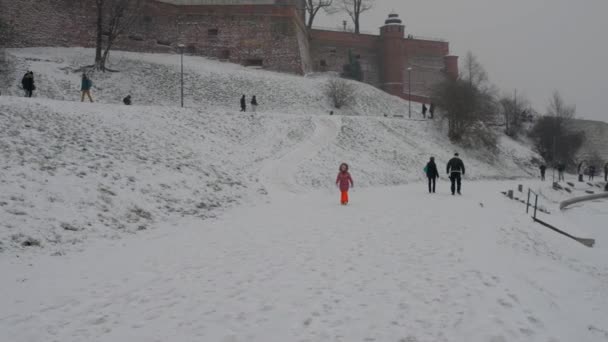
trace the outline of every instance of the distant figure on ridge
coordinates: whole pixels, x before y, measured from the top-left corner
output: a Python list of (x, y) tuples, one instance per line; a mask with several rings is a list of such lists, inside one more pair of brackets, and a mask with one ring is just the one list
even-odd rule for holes
[(25, 92), (25, 97), (27, 97), (31, 98), (33, 95), (33, 91), (35, 90), (34, 75), (32, 71), (28, 71), (24, 76), (22, 80), (22, 86)]
[(92, 87), (93, 83), (90, 79), (85, 73), (82, 74), (81, 85), (81, 91), (82, 93), (81, 98), (81, 102), (84, 102), (85, 98), (87, 95), (89, 99), (92, 104), (94, 102), (91, 95), (90, 91)]
[(422, 110), (423, 118), (427, 119), (426, 118), (427, 109), (426, 104), (423, 103), (422, 108)]
[(429, 161), (424, 169), (425, 172), (428, 179), (428, 185), (429, 193), (435, 193), (436, 191), (436, 180), (439, 176), (439, 174), (435, 161), (434, 157), (430, 157), (430, 161)]
[(454, 157), (447, 163), (446, 171), (450, 178), (451, 182), (451, 191), (454, 196), (456, 192), (461, 196), (461, 183), (462, 177), (465, 173), (465, 167), (463, 161), (459, 158), (459, 154), (455, 153)]
[(131, 95), (127, 95), (123, 100), (123, 103), (126, 105), (130, 105), (132, 104)]
[(544, 164), (541, 164), (539, 168), (540, 168), (541, 180), (541, 181), (545, 181), (546, 167)]
[(246, 99), (245, 95), (242, 95), (242, 97), (240, 101), (241, 108), (241, 112), (246, 112)]
[(565, 181), (564, 174), (565, 170), (565, 166), (564, 163), (560, 163), (557, 165), (558, 175), (558, 182), (561, 181)]
[(349, 201), (348, 192), (350, 187), (355, 187), (351, 176), (347, 169), (349, 169), (348, 164), (342, 163), (339, 168), (339, 172), (336, 180), (336, 184), (340, 190), (341, 194), (341, 205), (347, 205)]
[(585, 167), (584, 169), (585, 163), (586, 162), (582, 161), (578, 164), (577, 170), (579, 179), (577, 180), (580, 182), (584, 182), (584, 173)]
[(593, 181), (594, 180), (595, 172), (596, 174), (596, 169), (595, 165), (591, 165), (590, 167), (589, 165), (589, 181)]
[(252, 108), (252, 112), (256, 113), (256, 109), (258, 105), (257, 101), (256, 96), (253, 96), (250, 103), (251, 103)]

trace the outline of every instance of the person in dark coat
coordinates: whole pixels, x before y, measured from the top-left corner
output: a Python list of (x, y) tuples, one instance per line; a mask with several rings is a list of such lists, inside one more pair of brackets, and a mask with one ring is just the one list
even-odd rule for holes
[(123, 100), (123, 103), (126, 105), (130, 105), (132, 104), (131, 95), (127, 95)]
[(608, 161), (604, 166), (604, 170), (605, 182), (608, 182)]
[(581, 161), (578, 165), (577, 169), (578, 171), (579, 182), (584, 182), (584, 166), (585, 162), (583, 161)]
[(22, 86), (25, 92), (25, 96), (31, 98), (35, 89), (34, 77), (33, 72), (29, 71), (24, 75), (24, 76), (22, 80)]
[(241, 108), (241, 112), (246, 112), (246, 99), (245, 95), (243, 95), (240, 101)]
[(446, 171), (450, 178), (451, 182), (451, 191), (454, 196), (456, 192), (461, 196), (461, 183), (462, 177), (465, 173), (465, 167), (463, 161), (459, 158), (459, 154), (455, 153), (454, 157), (447, 163)]
[(546, 166), (543, 164), (541, 164), (539, 168), (540, 168), (541, 180), (542, 181), (546, 180), (545, 179), (546, 170)]
[(435, 193), (436, 184), (436, 180), (439, 176), (438, 170), (435, 161), (434, 157), (431, 157), (425, 168), (426, 175), (428, 179), (428, 185), (429, 193)]
[(86, 96), (87, 96), (92, 104), (93, 100), (90, 92), (93, 85), (93, 84), (90, 78), (84, 73), (82, 74), (81, 83), (81, 102), (84, 102)]
[(430, 104), (429, 113), (430, 115), (429, 116), (432, 120), (434, 117), (435, 106), (434, 103), (432, 103)]
[(427, 109), (426, 104), (423, 103), (422, 110), (423, 118), (426, 118)]
[(257, 109), (258, 103), (256, 97), (257, 96), (253, 96), (250, 103), (251, 103), (252, 108), (252, 112), (256, 113), (256, 107)]
[(564, 175), (565, 169), (565, 165), (563, 163), (559, 163), (557, 167), (558, 173), (558, 182), (561, 181), (565, 181)]
[(595, 165), (591, 165), (590, 167), (589, 165), (589, 181), (593, 181), (594, 180), (595, 172), (596, 174), (596, 169)]

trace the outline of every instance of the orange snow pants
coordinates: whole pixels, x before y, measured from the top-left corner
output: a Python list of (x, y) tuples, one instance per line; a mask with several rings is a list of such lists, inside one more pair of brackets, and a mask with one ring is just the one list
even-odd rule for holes
[(342, 191), (341, 194), (341, 204), (347, 204), (349, 200), (348, 197), (348, 192), (346, 191)]

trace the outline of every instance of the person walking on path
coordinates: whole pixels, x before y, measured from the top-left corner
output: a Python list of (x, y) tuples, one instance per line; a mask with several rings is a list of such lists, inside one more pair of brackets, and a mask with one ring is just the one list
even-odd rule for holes
[(33, 91), (35, 90), (34, 75), (32, 71), (28, 71), (24, 76), (22, 80), (22, 86), (25, 92), (25, 97), (27, 97), (31, 98), (33, 95)]
[(427, 109), (426, 104), (423, 103), (422, 108), (422, 110), (423, 118), (427, 119), (426, 118)]
[(578, 165), (577, 172), (578, 170), (578, 177), (579, 177), (578, 181), (580, 182), (584, 182), (584, 161), (581, 161)]
[(91, 95), (90, 91), (92, 87), (93, 84), (89, 77), (84, 73), (83, 73), (81, 81), (81, 102), (84, 102), (86, 96), (88, 97), (91, 103), (93, 103), (94, 102)]
[(348, 164), (342, 163), (339, 168), (339, 172), (336, 179), (336, 184), (340, 190), (341, 194), (341, 205), (347, 205), (349, 201), (348, 192), (350, 187), (355, 187), (351, 176), (347, 169), (349, 169)]
[(605, 182), (608, 182), (608, 161), (604, 166), (604, 170)]
[(558, 182), (561, 181), (565, 181), (564, 175), (565, 169), (565, 165), (563, 163), (559, 163), (557, 167), (558, 173)]
[(590, 167), (589, 165), (589, 181), (593, 181), (594, 179), (595, 174), (596, 170), (596, 169), (595, 165), (591, 165)]
[(241, 108), (241, 112), (246, 112), (246, 99), (245, 95), (242, 95), (242, 97), (240, 101)]
[(431, 119), (435, 118), (434, 117), (435, 106), (434, 103), (432, 103), (430, 104), (429, 113), (429, 118)]
[(541, 164), (539, 168), (540, 168), (541, 180), (541, 181), (545, 181), (546, 167), (544, 164)]
[(132, 104), (131, 95), (127, 95), (123, 100), (123, 103), (126, 105), (130, 106)]
[(254, 112), (255, 114), (258, 105), (256, 97), (257, 96), (253, 96), (251, 100), (252, 112)]
[(439, 174), (435, 161), (434, 157), (431, 157), (424, 170), (428, 179), (428, 185), (429, 193), (435, 193), (436, 191), (436, 180), (439, 176)]
[(454, 157), (447, 163), (446, 171), (450, 178), (451, 182), (451, 191), (454, 196), (456, 192), (461, 196), (461, 185), (462, 177), (465, 173), (465, 167), (463, 161), (459, 158), (459, 154), (455, 153)]

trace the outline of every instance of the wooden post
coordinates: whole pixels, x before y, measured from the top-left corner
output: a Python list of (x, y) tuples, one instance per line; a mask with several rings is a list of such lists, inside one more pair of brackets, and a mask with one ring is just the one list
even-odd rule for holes
[(538, 202), (538, 195), (536, 195), (535, 198), (534, 213), (534, 219), (536, 219), (537, 210)]
[(529, 189), (528, 194), (526, 205), (526, 211), (527, 215), (529, 213), (530, 199), (531, 193), (531, 189)]

